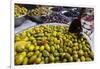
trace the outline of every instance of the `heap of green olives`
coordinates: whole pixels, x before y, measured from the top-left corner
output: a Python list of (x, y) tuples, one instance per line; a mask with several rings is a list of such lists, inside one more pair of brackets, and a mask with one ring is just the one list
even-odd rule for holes
[(94, 57), (93, 51), (91, 49), (90, 45), (85, 37), (83, 36), (80, 38), (78, 38), (78, 36), (76, 34), (68, 32), (68, 27), (59, 25), (53, 26), (55, 25), (41, 25), (27, 29), (20, 33), (15, 35), (15, 51), (14, 55), (15, 57), (14, 62), (15, 60), (15, 65), (25, 65), (36, 64), (40, 64), (57, 63), (74, 62), (80, 62), (89, 61), (93, 61)]
[(44, 15), (48, 15), (49, 12), (51, 12), (48, 7), (45, 7), (41, 6), (43, 7), (38, 7), (34, 9), (32, 9), (32, 11), (27, 15), (32, 16), (39, 16)]
[(15, 17), (19, 17), (23, 15), (26, 15), (28, 11), (26, 8), (18, 5), (15, 5), (15, 9), (14, 7), (15, 11), (14, 13)]

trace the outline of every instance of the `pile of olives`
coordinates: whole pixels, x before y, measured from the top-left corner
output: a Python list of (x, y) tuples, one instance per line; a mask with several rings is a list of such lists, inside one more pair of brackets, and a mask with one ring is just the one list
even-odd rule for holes
[(21, 15), (26, 15), (28, 11), (26, 8), (18, 5), (15, 5), (15, 9), (14, 7), (15, 13), (14, 11), (15, 17), (23, 16)]
[(52, 13), (52, 14), (44, 16), (41, 17), (44, 24), (45, 23), (62, 23), (67, 24), (69, 22), (69, 18), (68, 18), (61, 13)]
[(31, 12), (27, 15), (32, 16), (36, 16), (47, 15), (49, 12), (50, 14), (50, 11), (48, 7), (38, 7), (36, 8), (31, 10)]
[(76, 34), (68, 32), (68, 27), (59, 25), (53, 26), (55, 25), (41, 25), (27, 29), (20, 33), (15, 35), (15, 50), (14, 57), (15, 55), (14, 62), (15, 60), (15, 65), (22, 65), (39, 64), (43, 64), (54, 63), (58, 63), (75, 62), (80, 62), (89, 61), (93, 61), (94, 57), (93, 55), (93, 51), (91, 49), (90, 45), (85, 37), (83, 36), (80, 38), (78, 38), (78, 36)]

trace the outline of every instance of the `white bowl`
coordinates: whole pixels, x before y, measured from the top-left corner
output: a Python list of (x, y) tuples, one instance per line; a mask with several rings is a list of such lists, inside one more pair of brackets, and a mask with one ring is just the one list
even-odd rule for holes
[(14, 20), (15, 18), (15, 27), (20, 26), (22, 24), (24, 24), (22, 23), (26, 20), (25, 17), (27, 15), (23, 15), (19, 17), (15, 17)]

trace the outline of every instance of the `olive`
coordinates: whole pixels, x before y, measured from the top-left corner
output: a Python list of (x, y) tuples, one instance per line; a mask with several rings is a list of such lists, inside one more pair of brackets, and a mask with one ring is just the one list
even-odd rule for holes
[(25, 49), (29, 49), (30, 45), (31, 47), (31, 42), (28, 42), (25, 47)]
[(61, 48), (59, 48), (59, 52), (62, 53), (63, 51), (63, 49)]
[(28, 59), (29, 58), (25, 57), (22, 64), (25, 65), (29, 64), (28, 63)]
[(83, 46), (83, 49), (84, 51), (88, 51), (89, 49), (85, 46)]
[(88, 54), (88, 52), (84, 52), (84, 56), (86, 57), (90, 56)]
[(75, 46), (78, 46), (78, 43), (74, 43)]
[(45, 48), (47, 51), (50, 51), (50, 46), (48, 45), (46, 45)]
[(59, 49), (61, 47), (58, 45), (56, 45), (56, 48)]
[(25, 57), (26, 56), (26, 52), (22, 52), (21, 55), (23, 55)]
[(67, 59), (63, 59), (63, 62), (67, 62)]
[(44, 59), (45, 63), (48, 63), (49, 62), (49, 58), (47, 57)]
[(94, 58), (94, 54), (91, 50), (90, 55), (90, 56), (93, 60)]
[(34, 54), (38, 56), (40, 53), (41, 52), (37, 50), (37, 52), (36, 50)]
[(42, 53), (40, 53), (39, 52), (38, 57), (42, 57)]
[(29, 47), (29, 51), (33, 51), (35, 47), (33, 46), (35, 45), (32, 45)]
[(58, 35), (57, 34), (57, 32), (55, 31), (51, 34), (54, 36)]
[(34, 63), (37, 57), (36, 55), (32, 55), (34, 56), (30, 57), (29, 62), (29, 63), (33, 64), (31, 63)]
[(44, 50), (43, 52), (43, 56), (46, 57), (50, 55), (48, 51)]
[(39, 50), (39, 46), (37, 46), (36, 45), (35, 50)]
[[(54, 42), (55, 44), (59, 43), (57, 38), (54, 38)], [(60, 41), (60, 40), (59, 39), (59, 41)]]
[(78, 58), (77, 60), (76, 58), (76, 62), (80, 62), (82, 61)]
[(15, 48), (17, 52), (21, 52), (25, 50), (25, 46), (23, 45), (17, 45), (17, 43)]
[(71, 55), (72, 53), (72, 49), (70, 48), (69, 47), (68, 51)]
[(73, 54), (77, 54), (77, 51), (73, 51)]
[(51, 52), (54, 52), (55, 51), (55, 47), (53, 46), (51, 46)]
[(24, 56), (20, 54), (18, 55), (16, 55), (15, 62), (16, 66), (17, 65), (23, 64), (22, 63), (24, 59)]
[(85, 61), (91, 61), (93, 60), (89, 57), (84, 58), (87, 60)]
[(34, 53), (35, 52), (28, 52), (27, 57), (31, 57)]
[(55, 61), (55, 57), (52, 55), (50, 55), (49, 58), (50, 61), (53, 62)]
[(41, 60), (44, 61), (45, 56), (44, 58), (42, 55)]
[(41, 62), (41, 58), (36, 58), (35, 63), (38, 64)]
[(53, 55), (55, 56), (59, 56), (59, 53), (58, 52), (54, 52)]
[(63, 57), (64, 59), (65, 53), (60, 53), (62, 59)]
[(81, 48), (78, 52), (78, 53), (80, 56), (84, 55), (83, 49), (82, 51)]
[(40, 49), (40, 51), (43, 51), (44, 50), (44, 46), (41, 46)]
[(81, 42), (82, 41), (85, 39), (81, 38)]
[(20, 37), (16, 36), (15, 39), (17, 41), (21, 40)]
[(59, 61), (61, 59), (59, 57), (55, 57), (55, 61)]
[(83, 41), (82, 43), (84, 46), (85, 42), (85, 41)]
[(80, 43), (78, 47), (80, 48), (78, 49), (82, 49), (82, 45)]
[(73, 57), (74, 60), (77, 60), (78, 58), (78, 54), (74, 54)]
[(40, 64), (44, 64), (46, 62), (42, 61), (41, 60)]
[(73, 62), (73, 57), (71, 55), (68, 59), (69, 62)]
[(65, 53), (65, 57), (68, 58), (70, 58), (71, 55), (69, 53)]
[(81, 56), (80, 59), (82, 62), (85, 61), (85, 57), (83, 56)]

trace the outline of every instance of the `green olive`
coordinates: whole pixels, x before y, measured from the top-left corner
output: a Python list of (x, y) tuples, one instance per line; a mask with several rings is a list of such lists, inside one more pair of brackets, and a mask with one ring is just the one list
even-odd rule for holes
[(83, 56), (81, 56), (80, 59), (82, 62), (85, 61), (85, 57)]
[(87, 60), (85, 61), (91, 61), (93, 60), (89, 57), (84, 58)]
[(68, 50), (68, 53), (72, 54), (72, 49), (70, 47)]
[(77, 51), (73, 51), (73, 54), (77, 54), (78, 52)]
[(78, 58), (78, 54), (74, 54), (73, 57), (74, 60), (77, 60)]
[(53, 54), (55, 57), (60, 55), (59, 54), (58, 52), (54, 52)]
[(22, 63), (24, 59), (24, 56), (20, 54), (18, 55), (16, 55), (15, 62), (16, 66), (17, 65), (23, 64)]
[(34, 54), (38, 56), (40, 53), (40, 51), (38, 49), (37, 52), (36, 50)]
[(44, 46), (41, 46), (40, 49), (40, 51), (43, 51), (44, 50)]
[(67, 62), (67, 59), (63, 59), (63, 62)]
[(26, 52), (22, 52), (21, 55), (23, 55), (25, 57), (26, 56)]
[(39, 50), (39, 46), (37, 46), (36, 45), (35, 50)]
[(44, 64), (46, 62), (42, 61), (41, 60), (40, 64)]
[(74, 43), (75, 46), (78, 46), (78, 43)]
[(29, 63), (35, 63), (35, 61), (37, 57), (36, 55), (33, 55), (31, 58), (30, 56)]
[(61, 48), (59, 48), (59, 52), (62, 53), (63, 51), (63, 49)]
[(64, 57), (66, 53), (60, 53), (62, 59), (63, 57), (64, 59)]
[(29, 47), (29, 51), (33, 51), (35, 49), (34, 45), (32, 45)]
[(52, 55), (50, 55), (49, 58), (50, 61), (53, 62), (55, 61), (55, 57)]
[(15, 47), (17, 52), (21, 52), (25, 50), (25, 46), (23, 45), (16, 45), (16, 47)]
[(76, 62), (81, 62), (81, 60), (80, 59), (76, 59)]
[(55, 60), (58, 61), (61, 59), (59, 57), (55, 57)]
[(94, 59), (94, 53), (92, 51), (89, 53), (91, 58)]
[(43, 56), (46, 57), (50, 55), (48, 51), (46, 50), (43, 51)]
[(29, 58), (25, 57), (22, 64), (25, 65), (29, 64), (28, 63), (28, 59)]
[(84, 55), (83, 49), (82, 51), (81, 48), (78, 52), (78, 53), (80, 56)]
[(54, 36), (58, 35), (57, 34), (57, 32), (55, 31), (51, 34)]
[(38, 64), (41, 62), (41, 58), (36, 58), (35, 63)]
[(48, 45), (46, 45), (45, 48), (47, 51), (50, 51), (50, 46)]
[(39, 52), (38, 57), (42, 57), (42, 53), (40, 53)]
[(53, 46), (51, 46), (51, 52), (54, 52), (55, 51), (55, 47)]
[(44, 59), (45, 63), (48, 63), (49, 62), (49, 58), (47, 57)]
[(71, 55), (69, 53), (65, 53), (65, 57), (68, 58), (70, 58)]
[(86, 57), (90, 56), (88, 54), (88, 52), (84, 52), (84, 56)]
[(73, 57), (71, 55), (68, 59), (69, 62), (73, 62)]
[(27, 57), (31, 57), (34, 53), (35, 52), (28, 52)]

